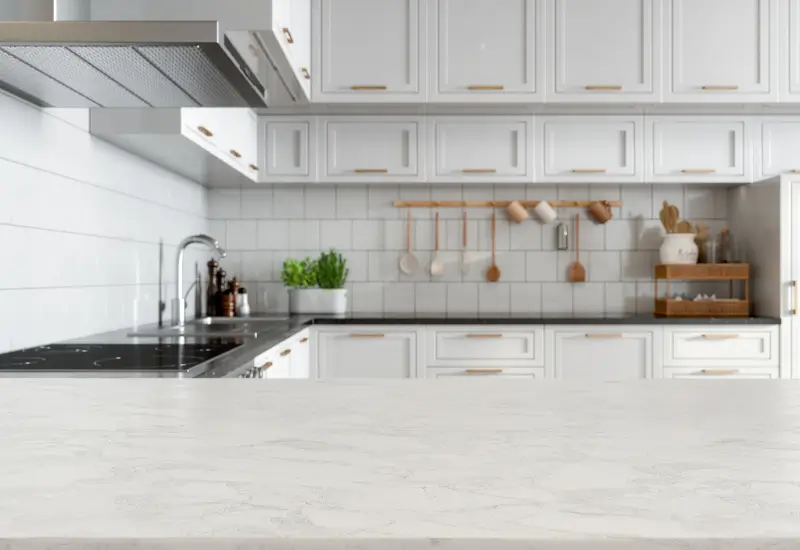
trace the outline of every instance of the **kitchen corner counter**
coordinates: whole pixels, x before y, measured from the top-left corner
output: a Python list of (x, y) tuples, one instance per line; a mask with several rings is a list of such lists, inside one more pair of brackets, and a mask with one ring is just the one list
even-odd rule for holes
[[(644, 549), (689, 548), (797, 548), (800, 535), (800, 383), (752, 381), (701, 383), (683, 381), (575, 384), (553, 381), (506, 383), (502, 380), (335, 383), (283, 381), (261, 384), (231, 380), (14, 380), (4, 381), (0, 463), (0, 548), (134, 548), (158, 548), (401, 549), (428, 548)], [(26, 537), (49, 539), (37, 546)]]
[(417, 314), (387, 312), (378, 314), (372, 313), (352, 313), (338, 316), (306, 315), (302, 322), (316, 325), (357, 324), (382, 325), (407, 325), (411, 324), (426, 325), (477, 325), (481, 324), (508, 325), (679, 325), (777, 325), (781, 323), (781, 318), (765, 317), (725, 318), (698, 318), (658, 317), (651, 315), (638, 315), (630, 314), (597, 316), (564, 314), (541, 316), (532, 316), (528, 314), (486, 314), (470, 316), (456, 314), (444, 315), (423, 313)]

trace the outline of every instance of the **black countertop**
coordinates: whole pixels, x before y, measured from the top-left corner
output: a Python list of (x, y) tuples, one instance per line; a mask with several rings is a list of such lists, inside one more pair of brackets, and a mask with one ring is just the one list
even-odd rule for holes
[(623, 314), (619, 315), (582, 315), (560, 314), (537, 316), (526, 314), (482, 314), (476, 315), (454, 314), (362, 313), (351, 313), (346, 315), (336, 316), (315, 315), (301, 316), (306, 318), (304, 324), (331, 325), (371, 324), (380, 325), (462, 325), (477, 324), (500, 325), (777, 325), (781, 323), (780, 318), (762, 317), (734, 318), (679, 318), (673, 317), (665, 318), (648, 315)]

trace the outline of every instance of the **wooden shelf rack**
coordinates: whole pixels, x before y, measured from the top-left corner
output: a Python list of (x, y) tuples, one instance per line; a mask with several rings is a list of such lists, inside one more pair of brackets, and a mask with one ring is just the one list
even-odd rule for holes
[[(664, 317), (746, 317), (750, 316), (749, 286), (750, 268), (749, 264), (699, 264), (695, 265), (656, 265), (654, 269), (654, 315)], [(703, 281), (729, 281), (730, 298), (724, 299), (696, 301), (690, 300), (674, 300), (670, 298), (670, 280)], [(733, 297), (734, 291), (734, 281), (744, 281), (744, 299), (737, 299)], [(666, 285), (666, 298), (658, 298), (658, 280), (664, 280)]]

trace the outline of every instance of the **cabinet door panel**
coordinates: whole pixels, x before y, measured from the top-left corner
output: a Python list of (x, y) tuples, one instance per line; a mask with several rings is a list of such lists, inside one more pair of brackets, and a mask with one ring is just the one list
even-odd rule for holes
[(747, 121), (722, 118), (680, 117), (653, 118), (648, 121), (649, 154), (647, 161), (652, 164), (647, 177), (654, 181), (728, 182), (749, 181), (752, 172), (750, 155), (752, 151)]
[(497, 0), (489, 3), (484, 0), (431, 0), (431, 62), (436, 67), (432, 95), (445, 101), (462, 99), (466, 101), (504, 101), (508, 99), (530, 100), (537, 91), (537, 3), (533, 0)]
[(762, 179), (782, 174), (800, 171), (800, 158), (797, 157), (800, 150), (800, 121), (793, 120), (779, 121), (770, 121), (764, 120), (761, 127), (761, 141), (760, 172)]
[(263, 128), (264, 157), (262, 162), (265, 181), (306, 181), (315, 179), (313, 155), (315, 151), (314, 142), (314, 126), (312, 121), (281, 118), (262, 120)]
[(431, 123), (432, 136), (431, 140), (434, 145), (433, 179), (441, 181), (533, 181), (531, 153), (532, 137), (532, 125), (529, 119), (517, 119), (505, 117), (493, 117), (484, 119), (468, 118), (461, 119), (451, 118), (434, 119)]
[(318, 361), (321, 379), (358, 378), (410, 378), (416, 375), (417, 338), (415, 332), (380, 332), (374, 329), (363, 329), (356, 326), (346, 332), (318, 332)]
[(667, 0), (666, 39), (671, 85), (666, 99), (676, 101), (724, 101), (763, 100), (776, 92), (772, 77), (773, 52), (776, 37), (772, 30), (776, 4), (773, 0)]
[(426, 369), (426, 378), (449, 379), (459, 378), (476, 379), (494, 379), (498, 378), (503, 379), (544, 379), (544, 369), (537, 368), (451, 368), (435, 367)]
[(641, 120), (607, 117), (542, 117), (536, 122), (540, 125), (539, 146), (543, 149), (539, 164), (541, 181), (602, 181), (611, 178), (616, 181), (635, 180), (643, 180), (642, 151), (642, 127)]
[(760, 370), (754, 369), (695, 369), (691, 368), (685, 369), (671, 369), (665, 369), (665, 378), (682, 379), (713, 380), (750, 379), (775, 379), (779, 378), (777, 369), (764, 369)]
[(664, 327), (664, 365), (678, 367), (704, 366), (721, 367), (775, 367), (779, 366), (778, 333), (777, 328), (771, 328), (742, 330), (736, 327), (714, 329), (703, 327), (680, 328)]
[(379, 119), (367, 120), (359, 121), (325, 121), (326, 157), (326, 178), (364, 181), (401, 180), (417, 179), (421, 173), (419, 165), (419, 121)]
[(321, 62), (315, 65), (321, 72), (312, 82), (321, 78), (316, 100), (362, 102), (407, 101), (419, 100), (421, 67), (419, 46), (422, 17), (418, 0), (382, 0), (378, 9), (374, 0), (320, 0), (319, 9), (320, 32), (315, 54)]
[(653, 377), (653, 333), (648, 331), (615, 333), (612, 326), (610, 330), (602, 332), (596, 330), (572, 331), (553, 329), (548, 341), (551, 345), (547, 351), (552, 354), (552, 365), (554, 377), (562, 379), (589, 380), (628, 380), (649, 378)]
[(656, 38), (653, 0), (549, 0), (550, 28), (548, 56), (550, 65), (551, 99), (556, 101), (566, 99), (590, 101), (593, 96), (598, 101), (628, 101), (639, 99), (652, 101), (657, 90), (659, 61), (656, 68), (654, 45), (658, 44)]

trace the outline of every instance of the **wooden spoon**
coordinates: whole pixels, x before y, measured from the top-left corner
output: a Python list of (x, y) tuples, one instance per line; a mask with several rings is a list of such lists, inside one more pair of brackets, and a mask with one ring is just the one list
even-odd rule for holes
[(669, 205), (667, 201), (664, 201), (662, 209), (660, 212), (660, 219), (664, 228), (667, 233), (670, 233), (669, 220), (668, 218), (669, 214)]
[(575, 219), (575, 241), (576, 261), (571, 264), (569, 268), (569, 281), (573, 283), (581, 282), (585, 282), (586, 278), (586, 272), (584, 267), (579, 260), (579, 234), (580, 216), (576, 214)]
[(470, 269), (469, 264), (471, 260), (469, 257), (467, 231), (467, 213), (465, 210), (463, 213), (462, 240), (461, 267), (462, 274), (467, 275)]
[(669, 213), (670, 233), (675, 233), (676, 231), (678, 222), (680, 218), (678, 207), (674, 205), (670, 205)]
[(496, 227), (496, 215), (494, 211), (492, 217), (491, 234), (492, 232), (492, 262), (487, 272), (486, 278), (488, 282), (496, 282), (500, 280), (501, 273), (499, 268), (496, 264), (495, 253)]
[(415, 273), (419, 268), (419, 262), (412, 251), (412, 221), (411, 212), (409, 209), (407, 219), (407, 251), (400, 259), (399, 265), (402, 272), (408, 275)]
[(693, 234), (692, 224), (685, 220), (678, 222), (676, 229), (676, 233), (683, 234)]
[(440, 213), (436, 212), (435, 219), (435, 250), (433, 259), (430, 266), (430, 272), (432, 276), (441, 276), (444, 271), (444, 264), (439, 258), (439, 214)]

